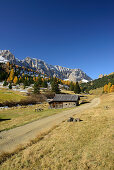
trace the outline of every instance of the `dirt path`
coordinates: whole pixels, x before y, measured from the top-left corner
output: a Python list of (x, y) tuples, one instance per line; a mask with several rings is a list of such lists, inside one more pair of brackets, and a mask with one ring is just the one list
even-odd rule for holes
[(50, 129), (51, 128), (55, 125), (57, 125), (71, 116), (72, 116), (80, 112), (81, 112), (86, 109), (97, 106), (100, 102), (100, 99), (98, 98), (96, 98), (92, 100), (91, 103), (83, 104), (85, 105), (80, 105), (80, 106), (70, 110), (64, 111), (58, 114), (38, 120), (28, 124), (6, 131), (1, 132), (0, 135), (0, 155), (3, 152), (10, 152), (17, 148), (19, 144), (24, 144), (28, 143), (31, 139), (33, 139), (40, 133)]

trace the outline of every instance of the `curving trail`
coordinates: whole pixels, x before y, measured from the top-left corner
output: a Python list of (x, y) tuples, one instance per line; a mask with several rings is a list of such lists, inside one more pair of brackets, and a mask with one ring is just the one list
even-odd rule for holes
[(20, 145), (25, 144), (29, 142), (31, 140), (35, 138), (40, 133), (48, 130), (54, 126), (55, 125), (57, 125), (71, 116), (72, 116), (81, 112), (85, 110), (86, 109), (91, 108), (96, 106), (100, 103), (100, 99), (98, 98), (96, 98), (92, 100), (91, 103), (83, 104), (85, 105), (80, 105), (80, 106), (70, 110), (64, 111), (58, 114), (53, 115), (39, 120), (33, 122), (10, 130), (1, 132), (0, 135), (0, 155), (3, 152), (11, 152), (17, 148), (19, 144)]

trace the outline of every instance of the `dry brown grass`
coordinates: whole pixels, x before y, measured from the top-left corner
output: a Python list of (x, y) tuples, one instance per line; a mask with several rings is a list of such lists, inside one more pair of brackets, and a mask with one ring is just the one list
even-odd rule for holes
[(34, 139), (33, 139), (28, 143), (24, 145), (20, 145), (12, 152), (3, 152), (0, 156), (0, 164), (1, 164), (7, 160), (7, 159), (12, 157), (13, 155), (17, 154), (21, 151), (22, 151), (36, 143), (43, 139), (46, 135), (48, 135), (51, 131), (57, 127), (57, 125), (54, 126), (50, 129), (44, 132), (39, 133), (39, 135)]
[(114, 93), (112, 94), (106, 94), (101, 96), (101, 104), (94, 108), (85, 111), (80, 114), (75, 116), (75, 118), (78, 117), (84, 121), (78, 122), (64, 122), (42, 138), (37, 143), (37, 140), (25, 149), (15, 154), (10, 157), (1, 165), (0, 169), (3, 170), (21, 169), (30, 170), (42, 169), (55, 170), (77, 170), (75, 169), (82, 170), (90, 169), (93, 170), (113, 170), (113, 137), (114, 139), (113, 130), (113, 120), (114, 104), (113, 106), (114, 100)]
[(100, 95), (98, 96), (102, 95), (103, 91), (103, 87), (99, 88), (93, 90), (90, 90), (89, 93), (95, 95)]

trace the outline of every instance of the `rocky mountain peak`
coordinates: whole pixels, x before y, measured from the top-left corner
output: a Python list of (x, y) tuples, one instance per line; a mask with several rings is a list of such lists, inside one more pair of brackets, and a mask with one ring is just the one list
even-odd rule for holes
[(85, 73), (80, 69), (72, 69), (56, 65), (54, 66), (46, 63), (42, 60), (36, 58), (32, 58), (28, 56), (25, 59), (21, 60), (20, 60), (16, 58), (15, 57), (9, 50), (0, 50), (0, 54), (4, 59), (9, 61), (12, 64), (16, 64), (20, 66), (23, 66), (29, 68), (33, 68), (35, 69), (41, 73), (48, 75), (46, 76), (54, 77), (56, 76), (57, 77), (64, 80), (64, 79), (68, 79), (70, 81), (77, 82), (75, 81), (80, 81), (84, 79), (88, 81), (92, 80), (89, 76), (85, 75), (87, 74)]

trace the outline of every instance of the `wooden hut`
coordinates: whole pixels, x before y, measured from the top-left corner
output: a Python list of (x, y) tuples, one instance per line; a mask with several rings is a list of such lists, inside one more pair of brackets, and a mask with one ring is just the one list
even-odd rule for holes
[(50, 108), (68, 108), (78, 106), (79, 104), (80, 97), (77, 95), (63, 94), (56, 94), (52, 101), (49, 102)]

